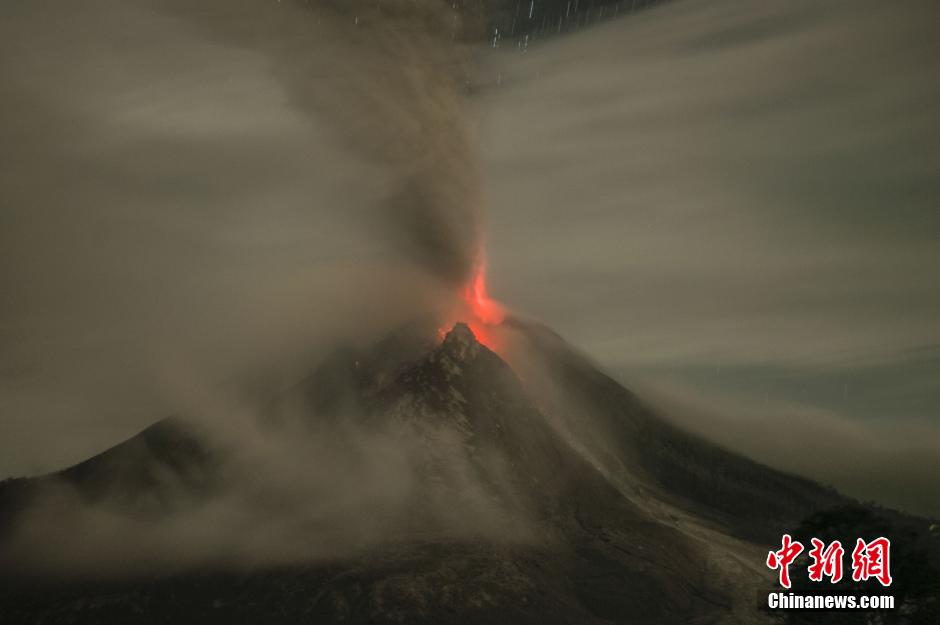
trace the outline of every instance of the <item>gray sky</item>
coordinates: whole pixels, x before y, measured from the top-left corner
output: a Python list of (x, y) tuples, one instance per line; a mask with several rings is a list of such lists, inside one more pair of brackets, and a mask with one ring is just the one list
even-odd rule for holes
[[(940, 514), (915, 481), (936, 472), (940, 448), (940, 210), (940, 78), (934, 2), (923, 2), (683, 0), (527, 49), (480, 49), (479, 88), (471, 100), (482, 175), (491, 289), (507, 305), (545, 321), (626, 381), (655, 397), (682, 422), (780, 467), (805, 472), (862, 496), (896, 497), (891, 503)], [(34, 473), (78, 461), (179, 407), (178, 379), (220, 380), (249, 365), (282, 357), (345, 327), (350, 311), (382, 309), (404, 318), (426, 286), (375, 222), (375, 209), (399, 174), (386, 158), (364, 158), (334, 100), (310, 112), (319, 91), (335, 88), (323, 69), (232, 27), (193, 19), (171, 2), (93, 0), (83, 4), (10, 0), (0, 10), (0, 397), (0, 475)], [(878, 465), (900, 458), (919, 459), (878, 482)], [(287, 36), (274, 18), (257, 28), (270, 42)], [(442, 168), (443, 194), (464, 161), (462, 155)], [(418, 130), (389, 135), (420, 147)], [(410, 93), (389, 92), (405, 112)], [(836, 442), (845, 454), (827, 456)]]
[(755, 3), (742, 0), (683, 0), (567, 38), (497, 56), (483, 109), (493, 291), (519, 309), (535, 313), (634, 387), (660, 399), (679, 422), (782, 468), (803, 472), (853, 493), (940, 515), (933, 478), (940, 472), (940, 76), (940, 45), (931, 30), (939, 11), (931, 2), (820, 2)]

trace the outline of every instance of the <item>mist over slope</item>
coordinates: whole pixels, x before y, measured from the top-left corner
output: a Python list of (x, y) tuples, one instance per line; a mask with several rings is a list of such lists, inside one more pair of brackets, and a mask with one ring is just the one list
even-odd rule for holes
[[(372, 348), (339, 350), (248, 422), (213, 423), (197, 417), (163, 420), (125, 443), (61, 473), (1, 485), (2, 568), (11, 585), (2, 607), (12, 617), (102, 619), (107, 613), (134, 623), (141, 600), (165, 610), (167, 591), (190, 597), (186, 615), (196, 618), (208, 608), (201, 581), (242, 576), (237, 596), (223, 592), (227, 606), (278, 599), (284, 617), (315, 609), (326, 621), (397, 620), (400, 615), (442, 622), (471, 622), (500, 612), (526, 622), (619, 622), (642, 613), (649, 622), (675, 622), (694, 617), (736, 621), (753, 613), (749, 598), (770, 574), (759, 567), (759, 545), (814, 511), (844, 502), (840, 496), (805, 480), (780, 474), (669, 426), (634, 396), (540, 326), (511, 320), (505, 331), (543, 370), (527, 369), (524, 382), (504, 360), (478, 342), (467, 327), (459, 323), (438, 346), (427, 332), (396, 334)], [(76, 607), (100, 593), (110, 593), (109, 612)], [(561, 395), (542, 394), (532, 374), (551, 377)], [(318, 591), (272, 597), (271, 583)], [(23, 592), (30, 600), (16, 607)]]

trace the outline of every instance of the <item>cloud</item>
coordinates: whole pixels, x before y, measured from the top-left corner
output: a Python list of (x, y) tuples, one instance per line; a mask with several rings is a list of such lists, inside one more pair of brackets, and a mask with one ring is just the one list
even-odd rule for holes
[[(764, 7), (742, 0), (674, 3), (518, 52), (484, 53), (459, 47), (439, 57), (440, 41), (413, 28), (416, 17), (440, 23), (440, 10), (422, 5), (383, 26), (364, 2), (320, 13), (287, 3), (191, 3), (162, 0), (137, 4), (92, 0), (79, 6), (8, 2), (0, 10), (0, 142), (7, 148), (0, 172), (0, 474), (42, 472), (82, 459), (178, 408), (180, 379), (215, 388), (276, 376), (338, 336), (368, 336), (441, 302), (442, 286), (464, 275), (478, 250), (481, 206), (486, 208), (492, 288), (508, 305), (539, 317), (607, 364), (646, 376), (667, 367), (786, 367), (833, 378), (860, 363), (899, 363), (913, 350), (940, 344), (936, 197), (938, 174), (937, 40), (930, 29), (933, 2), (792, 2)], [(877, 425), (850, 424), (785, 392), (773, 397), (781, 423), (831, 423), (819, 431), (820, 446), (842, 436), (862, 451), (890, 424), (901, 432), (896, 445), (854, 472), (868, 476), (912, 440), (931, 445), (937, 434), (884, 410)], [(769, 450), (744, 435), (754, 427), (741, 419), (721, 436), (771, 463), (795, 459), (796, 443)], [(868, 379), (868, 384), (924, 398), (926, 417), (938, 414), (928, 369), (920, 367), (911, 388), (894, 377)], [(485, 116), (481, 145), (459, 93), (467, 79), (480, 90), (469, 111)], [(840, 476), (820, 460), (792, 470)], [(737, 408), (721, 394), (732, 412), (762, 414), (755, 403)], [(745, 374), (721, 392), (744, 388)], [(688, 393), (715, 393), (706, 382)]]
[(940, 342), (940, 252), (936, 203), (940, 173), (939, 43), (928, 27), (936, 10), (931, 2), (884, 3), (875, 0), (757, 4), (743, 0), (677, 2), (493, 59), (483, 102), (492, 292), (514, 308), (532, 313), (651, 397), (663, 400), (663, 413), (695, 431), (774, 466), (832, 483), (850, 494), (933, 515), (939, 512), (932, 482), (940, 440), (936, 358), (911, 356), (935, 352)]
[(0, 475), (42, 472), (81, 460), (175, 410), (172, 385), (182, 371), (210, 386), (236, 388), (268, 367), (279, 373), (343, 336), (365, 340), (413, 316), (433, 311), (469, 267), (478, 248), (475, 221), (479, 206), (472, 133), (461, 116), (459, 65), (442, 35), (421, 33), (416, 22), (441, 17), (428, 7), (405, 11), (386, 27), (364, 6), (358, 25), (342, 10), (319, 13), (297, 6), (245, 3), (116, 2), (96, 0), (82, 6), (12, 2), (0, 8), (0, 139), (8, 155), (0, 172), (0, 411), (3, 415)]
[(217, 567), (240, 569), (261, 565), (279, 565), (354, 559), (406, 541), (485, 541), (498, 544), (516, 544), (533, 540), (524, 507), (494, 495), (491, 480), (506, 484), (509, 459), (471, 457), (458, 430), (445, 422), (430, 423), (419, 429), (372, 422), (367, 428), (349, 415), (335, 415), (335, 420), (316, 421), (301, 410), (280, 410), (276, 428), (268, 415), (228, 399), (195, 391), (184, 404), (202, 416), (196, 429), (215, 451), (207, 477), (193, 481), (204, 485), (198, 490), (168, 467), (149, 466), (147, 475), (156, 475), (147, 492), (114, 493), (93, 502), (65, 482), (44, 482), (43, 489), (21, 514), (0, 546), (0, 568), (14, 568), (18, 574), (64, 578), (135, 577)]
[(940, 303), (934, 276), (940, 264), (935, 203), (940, 153), (933, 137), (940, 122), (935, 104), (937, 43), (926, 26), (931, 3), (913, 2), (901, 8), (878, 2), (792, 2), (771, 6), (730, 0), (674, 3), (494, 61), (484, 109), (493, 290), (520, 310), (531, 311), (607, 363), (776, 362), (814, 364), (847, 358), (878, 357), (940, 341), (937, 325)]
[(686, 429), (775, 468), (804, 476), (834, 487), (849, 496), (936, 518), (940, 515), (940, 497), (936, 492), (934, 477), (940, 469), (940, 427), (933, 423), (884, 419), (863, 421), (849, 416), (790, 401), (748, 398), (738, 394), (707, 393), (681, 384), (633, 378), (630, 384), (665, 417)]

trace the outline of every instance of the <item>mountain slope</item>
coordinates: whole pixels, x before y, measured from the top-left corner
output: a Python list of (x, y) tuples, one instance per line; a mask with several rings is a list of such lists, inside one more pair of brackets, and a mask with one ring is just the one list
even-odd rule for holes
[[(319, 437), (330, 445), (300, 459), (303, 473), (322, 473), (313, 489), (294, 492), (264, 481), (258, 491), (248, 489), (258, 465), (244, 464), (237, 452), (177, 420), (166, 420), (97, 457), (52, 476), (4, 484), (0, 493), (8, 540), (17, 541), (17, 520), (53, 484), (76, 492), (81, 506), (107, 504), (108, 515), (153, 518), (158, 525), (235, 493), (265, 512), (240, 529), (238, 540), (248, 546), (268, 540), (270, 516), (298, 515), (298, 522), (285, 531), (297, 558), (237, 560), (206, 558), (182, 571), (108, 576), (95, 583), (43, 582), (10, 574), (18, 564), (8, 557), (6, 589), (0, 599), (0, 620), (7, 622), (164, 622), (171, 616), (185, 622), (293, 622), (316, 614), (316, 622), (420, 622), (605, 623), (738, 622), (761, 619), (749, 603), (768, 573), (760, 570), (760, 548), (749, 543), (841, 498), (805, 480), (780, 474), (677, 430), (646, 409), (636, 398), (542, 328), (514, 320), (509, 325), (529, 342), (528, 351), (557, 390), (549, 393), (527, 374), (525, 385), (504, 360), (478, 342), (467, 327), (459, 323), (438, 346), (399, 337), (372, 351), (339, 350), (312, 374), (271, 403), (263, 420), (266, 428)], [(308, 558), (305, 548), (328, 540), (322, 537), (342, 536), (344, 545)], [(383, 442), (360, 453), (364, 432)], [(343, 471), (328, 470), (331, 453), (343, 456)], [(346, 473), (350, 482), (337, 489), (328, 484)], [(359, 489), (370, 493), (368, 499), (350, 499)], [(80, 526), (74, 540), (94, 526)]]
[(550, 380), (539, 385), (563, 388), (561, 395), (542, 394), (557, 422), (604, 466), (613, 479), (640, 490), (646, 497), (660, 498), (696, 515), (713, 520), (731, 533), (744, 539), (773, 543), (786, 530), (814, 511), (846, 501), (839, 494), (810, 480), (774, 470), (678, 428), (655, 413), (635, 395), (599, 370), (594, 364), (575, 352), (554, 333), (538, 325), (518, 322), (514, 325), (526, 338), (542, 376)]

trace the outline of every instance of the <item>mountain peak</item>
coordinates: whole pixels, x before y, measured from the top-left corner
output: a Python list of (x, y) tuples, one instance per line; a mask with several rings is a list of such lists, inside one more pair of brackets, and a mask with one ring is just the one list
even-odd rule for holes
[(473, 332), (467, 324), (463, 322), (457, 322), (445, 337), (441, 347), (443, 351), (461, 360), (475, 357), (482, 346)]

